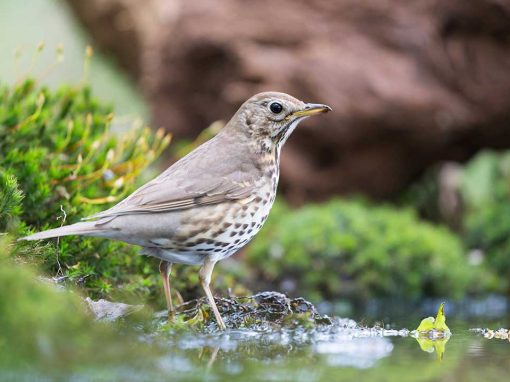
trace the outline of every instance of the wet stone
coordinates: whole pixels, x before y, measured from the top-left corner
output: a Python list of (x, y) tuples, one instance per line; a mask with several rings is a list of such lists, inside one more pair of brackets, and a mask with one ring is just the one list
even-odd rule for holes
[(143, 305), (130, 305), (116, 302), (112, 302), (102, 299), (95, 301), (87, 297), (85, 301), (89, 310), (94, 316), (96, 320), (112, 322), (129, 315), (142, 309), (143, 309)]
[[(255, 295), (246, 297), (214, 298), (219, 310), (227, 326), (232, 329), (241, 328), (253, 328), (251, 329), (286, 327), (327, 325), (331, 325), (331, 318), (319, 314), (313, 304), (301, 297), (292, 299), (281, 293), (275, 292), (262, 292)], [(193, 323), (199, 322), (209, 329), (215, 329), (217, 325), (206, 299), (202, 298), (184, 303), (176, 308), (178, 320), (185, 322), (189, 321)]]

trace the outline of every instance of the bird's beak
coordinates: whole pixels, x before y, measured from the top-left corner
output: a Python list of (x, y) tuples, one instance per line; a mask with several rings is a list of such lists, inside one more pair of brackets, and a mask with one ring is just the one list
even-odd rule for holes
[(305, 108), (302, 110), (297, 111), (291, 114), (294, 117), (296, 117), (311, 116), (316, 114), (325, 113), (329, 111), (332, 111), (332, 108), (328, 106), (323, 104), (318, 104), (309, 103), (305, 104)]

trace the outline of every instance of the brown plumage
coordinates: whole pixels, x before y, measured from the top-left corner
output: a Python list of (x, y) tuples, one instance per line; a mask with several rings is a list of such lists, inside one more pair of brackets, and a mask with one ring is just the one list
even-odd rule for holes
[(170, 293), (169, 274), (172, 263), (201, 265), (200, 280), (211, 305), (220, 329), (225, 328), (209, 287), (212, 270), (216, 262), (233, 254), (243, 246), (260, 230), (268, 215), (275, 198), (279, 174), (279, 160), (281, 147), (300, 121), (314, 114), (331, 110), (327, 105), (306, 104), (284, 93), (269, 92), (258, 94), (246, 101), (223, 129), (213, 138), (200, 146), (112, 208), (87, 218), (83, 222), (31, 235), (21, 240), (35, 240), (75, 234), (115, 239), (142, 246), (145, 254), (161, 259), (160, 270), (163, 280), (169, 313), (174, 314)]

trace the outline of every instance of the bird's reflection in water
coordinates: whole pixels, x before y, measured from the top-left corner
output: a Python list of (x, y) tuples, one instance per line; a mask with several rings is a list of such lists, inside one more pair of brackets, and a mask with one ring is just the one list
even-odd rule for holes
[(217, 358), (220, 348), (218, 347), (213, 347), (211, 351), (211, 354), (209, 359), (207, 363), (206, 370), (210, 370)]

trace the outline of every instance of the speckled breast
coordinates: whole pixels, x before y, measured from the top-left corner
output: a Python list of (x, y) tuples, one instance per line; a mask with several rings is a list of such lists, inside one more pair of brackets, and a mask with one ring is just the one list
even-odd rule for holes
[(261, 179), (261, 185), (254, 194), (247, 198), (194, 209), (183, 214), (178, 232), (169, 240), (165, 240), (165, 249), (167, 253), (163, 257), (168, 261), (176, 263), (197, 264), (201, 263), (206, 256), (216, 261), (226, 258), (234, 254), (251, 240), (260, 230), (267, 218), (274, 201), (275, 195), (277, 178), (271, 179)]

